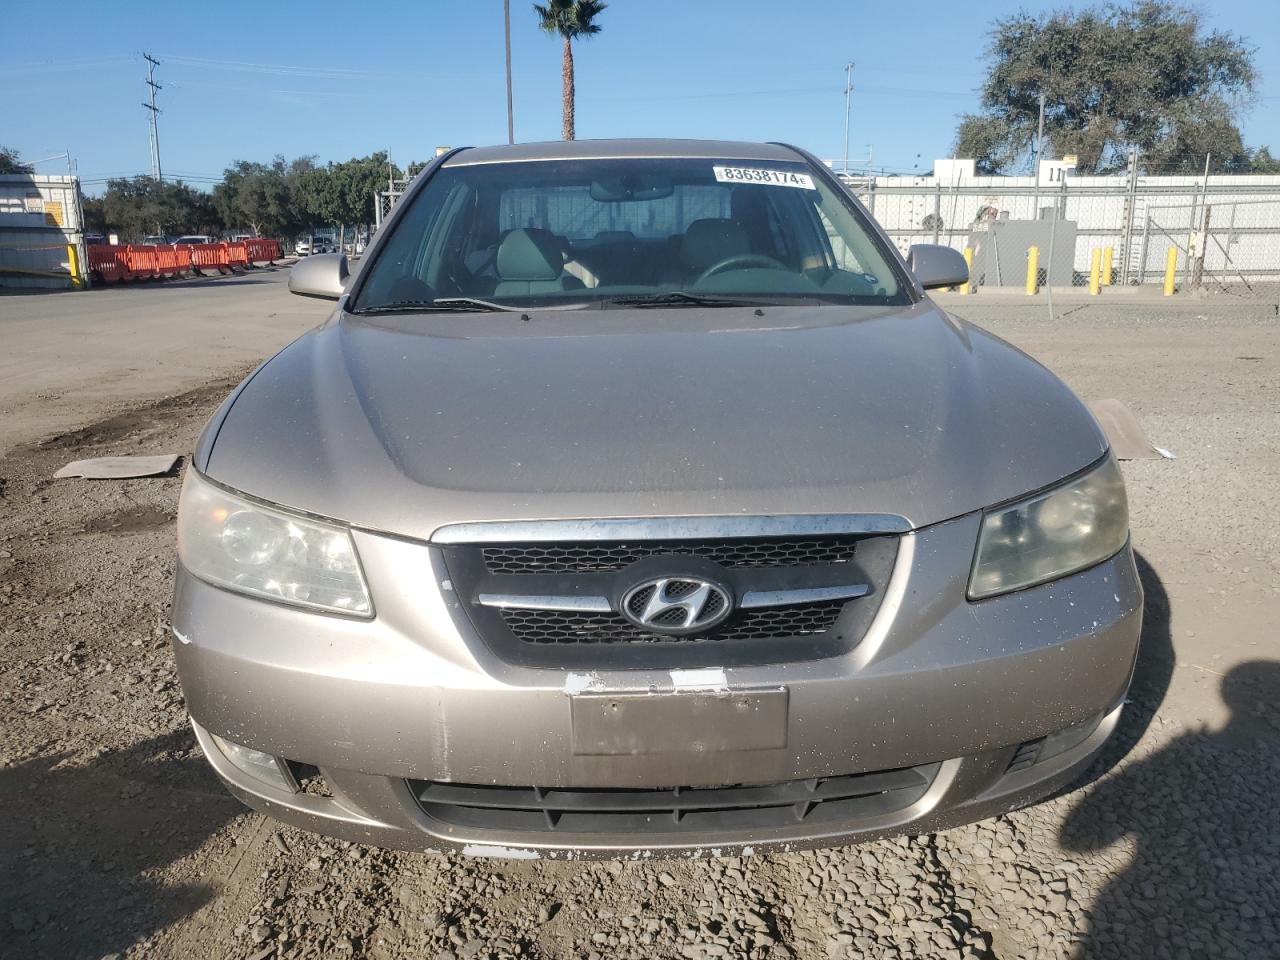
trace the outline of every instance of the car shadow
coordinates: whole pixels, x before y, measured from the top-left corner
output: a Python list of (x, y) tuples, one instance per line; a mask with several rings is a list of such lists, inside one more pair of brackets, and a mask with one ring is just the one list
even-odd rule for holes
[(225, 792), (205, 762), (189, 729), (150, 738), (128, 749), (105, 753), (86, 765), (77, 765), (65, 754), (46, 755), (0, 769), (0, 808), (6, 812), (0, 827), (0, 939), (5, 957), (99, 958), (120, 951), (199, 908), (215, 894), (208, 883), (158, 876), (246, 810)]
[(1256, 660), (1233, 667), (1220, 681), (1220, 693), (1231, 714), (1223, 730), (1196, 729), (1159, 744), (1159, 734), (1144, 739), (1169, 686), (1175, 662), (1171, 640), (1168, 599), (1153, 569), (1139, 557), (1139, 567), (1147, 597), (1142, 644), (1129, 702), (1117, 733), (1084, 778), (1071, 786), (1077, 798), (1061, 828), (1060, 844), (1067, 853), (1113, 856), (1120, 865), (1086, 909), (1086, 929), (1073, 956), (1088, 960), (1105, 957), (1280, 957), (1280, 914), (1277, 904), (1276, 864), (1280, 862), (1280, 818), (1273, 807), (1280, 780), (1280, 661)]

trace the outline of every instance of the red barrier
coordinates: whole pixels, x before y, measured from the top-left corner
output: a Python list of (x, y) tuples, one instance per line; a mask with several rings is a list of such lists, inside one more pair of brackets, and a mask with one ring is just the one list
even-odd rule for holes
[(192, 267), (197, 273), (205, 269), (216, 270), (221, 273), (229, 270), (230, 262), (226, 243), (213, 243), (211, 244), (199, 244), (189, 245)]
[(277, 240), (258, 238), (250, 238), (243, 241), (246, 251), (248, 263), (269, 263), (280, 258), (280, 246)]
[(151, 278), (157, 276), (158, 272), (156, 267), (157, 259), (155, 252), (155, 247), (147, 245), (127, 245), (125, 249), (124, 257), (126, 273), (124, 278), (130, 280), (140, 278)]
[(249, 264), (245, 242), (241, 241), (222, 245), (227, 248), (229, 266), (233, 267), (246, 268)]
[(89, 273), (94, 274), (106, 283), (114, 283), (124, 279), (125, 267), (122, 254), (124, 248), (118, 246), (104, 245), (90, 245), (88, 249)]
[(156, 259), (155, 266), (158, 275), (165, 277), (179, 276), (190, 271), (190, 254), (189, 249), (176, 247), (171, 245), (155, 245), (154, 250)]
[(280, 258), (280, 246), (277, 240), (254, 238), (235, 243), (163, 245), (92, 245), (88, 247), (89, 271), (107, 283), (146, 278), (173, 277), (204, 270), (214, 270), (226, 274), (234, 268), (246, 268), (255, 263), (269, 263)]

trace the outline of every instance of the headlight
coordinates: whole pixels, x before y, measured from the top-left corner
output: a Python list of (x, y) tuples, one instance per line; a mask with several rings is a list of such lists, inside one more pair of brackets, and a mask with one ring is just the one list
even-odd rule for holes
[(1128, 535), (1127, 503), (1122, 476), (1113, 458), (1109, 456), (1099, 466), (1048, 491), (1009, 505), (988, 510), (983, 517), (968, 592), (970, 599), (980, 599), (1046, 582), (1089, 567), (1115, 554), (1124, 544)]
[(183, 564), (196, 577), (229, 590), (319, 610), (363, 616), (371, 615), (372, 606), (350, 534), (345, 528), (273, 509), (228, 493), (188, 470), (180, 501), (178, 517), (178, 553)]

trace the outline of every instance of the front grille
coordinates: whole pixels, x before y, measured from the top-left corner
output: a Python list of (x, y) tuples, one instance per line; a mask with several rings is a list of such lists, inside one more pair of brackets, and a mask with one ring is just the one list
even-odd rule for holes
[(495, 545), (482, 547), (483, 562), (491, 574), (573, 573), (618, 571), (646, 557), (676, 554), (701, 557), (726, 567), (782, 567), (845, 563), (852, 561), (859, 538), (849, 536), (826, 536), (822, 537), (708, 540), (652, 540), (629, 542), (538, 543)]
[(509, 834), (646, 835), (691, 833), (708, 834), (803, 827), (812, 824), (851, 823), (907, 808), (922, 797), (936, 775), (938, 764), (876, 772), (766, 784), (654, 789), (553, 788), (472, 785), (427, 781), (408, 781), (421, 809), (435, 820), (455, 827), (487, 829)]
[[(814, 660), (844, 654), (860, 640), (878, 609), (897, 554), (898, 538), (893, 535), (833, 535), (770, 537), (455, 544), (441, 548), (456, 602), (454, 614), (468, 621), (483, 642), (504, 661), (530, 666), (568, 669), (733, 666)], [(682, 576), (720, 584), (736, 603), (749, 594), (765, 596), (780, 592), (859, 585), (866, 594), (845, 600), (818, 599), (731, 610), (724, 619), (706, 630), (684, 636), (638, 626), (619, 609), (625, 598), (636, 618), (652, 595), (632, 588), (656, 578), (669, 578), (669, 596), (678, 597)], [(519, 603), (519, 598), (584, 598), (598, 600), (579, 609), (554, 603)], [(686, 616), (679, 608), (668, 613), (672, 627)], [(701, 612), (707, 620), (725, 612), (715, 606)], [(502, 604), (481, 603), (481, 596), (506, 598)]]
[(706, 633), (684, 636), (672, 636), (645, 632), (617, 615), (537, 610), (503, 610), (503, 619), (516, 638), (525, 643), (542, 644), (597, 644), (717, 641), (721, 642), (778, 637), (798, 637), (824, 633), (832, 627), (845, 605), (843, 601), (799, 605), (776, 609), (740, 611)]

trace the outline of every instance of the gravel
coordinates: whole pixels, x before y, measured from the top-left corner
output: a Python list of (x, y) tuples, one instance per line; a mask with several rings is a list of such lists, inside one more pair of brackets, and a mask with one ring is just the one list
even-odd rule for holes
[(1013, 814), (943, 833), (829, 850), (692, 862), (582, 863), (420, 856), (333, 841), (276, 824), (231, 801), (208, 770), (188, 729), (166, 634), (178, 477), (103, 483), (47, 480), (57, 465), (81, 456), (189, 449), (200, 425), (236, 380), (233, 375), (47, 441), (16, 446), (0, 463), (0, 836), (0, 942), (13, 957), (452, 958), (919, 958), (1280, 957), (1280, 832), (1272, 800), (1280, 786), (1280, 668), (1276, 476), (1280, 476), (1280, 353), (1275, 325), (1248, 319), (1185, 319), (1166, 325), (1104, 317), (1053, 326), (1026, 314), (1010, 314), (990, 326), (1045, 359), (1087, 397), (1117, 396), (1138, 411), (1155, 441), (1180, 459), (1126, 464), (1149, 610), (1132, 700), (1119, 732), (1095, 767), (1069, 791)]

